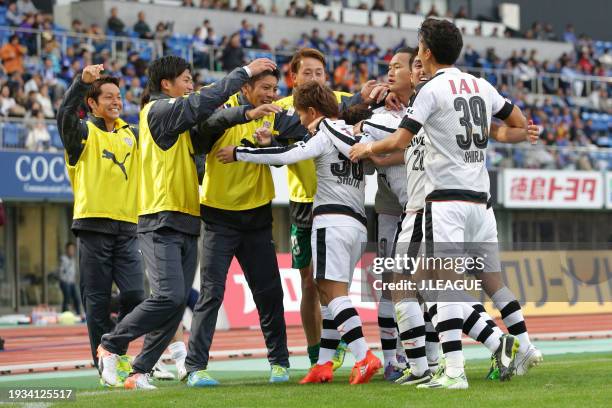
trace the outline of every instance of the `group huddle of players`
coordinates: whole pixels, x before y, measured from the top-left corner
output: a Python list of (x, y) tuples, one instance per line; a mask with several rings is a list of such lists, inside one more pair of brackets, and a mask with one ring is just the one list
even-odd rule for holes
[[(93, 245), (106, 246), (109, 234), (114, 234), (113, 245), (134, 255), (137, 233), (152, 292), (145, 300), (137, 277), (125, 280), (126, 267), (110, 273), (127, 301), (115, 328), (104, 324), (105, 288), (100, 289), (99, 278), (81, 272), (91, 345), (104, 385), (152, 390), (149, 374), (169, 344), (181, 378), (194, 388), (219, 384), (206, 369), (229, 262), (235, 254), (241, 264), (258, 308), (271, 364), (270, 382), (289, 381), (289, 365), (280, 281), (271, 232), (271, 201), (275, 193), (268, 165), (288, 165), (293, 265), (302, 275), (302, 319), (312, 366), (300, 384), (330, 382), (346, 348), (356, 357), (349, 383), (366, 383), (383, 367), (386, 380), (422, 388), (467, 389), (461, 338), (463, 333), (486, 346), (492, 354), (488, 378), (504, 381), (523, 374), (543, 360), (540, 351), (531, 344), (520, 306), (512, 292), (503, 284), (497, 249), (497, 228), (489, 192), (486, 152), (489, 137), (508, 144), (537, 140), (538, 128), (528, 124), (519, 108), (502, 97), (490, 83), (453, 67), (463, 46), (460, 30), (447, 20), (426, 19), (420, 28), (418, 49), (399, 48), (390, 62), (386, 84), (367, 82), (358, 96), (335, 92), (326, 85), (325, 56), (313, 49), (298, 50), (291, 63), (296, 86), (291, 96), (275, 102), (279, 74), (273, 61), (262, 59), (238, 69), (219, 82), (194, 93), (189, 66), (174, 57), (164, 57), (149, 66), (148, 95), (141, 112), (138, 133), (119, 119), (120, 96), (111, 85), (109, 97), (99, 84), (101, 67), (88, 68), (72, 88), (93, 83), (100, 92), (89, 93), (86, 100), (96, 120), (68, 122), (68, 114), (58, 119), (75, 197), (75, 228), (78, 232), (80, 270), (92, 269)], [(352, 276), (367, 241), (367, 219), (365, 213), (365, 174), (377, 172), (378, 188), (376, 202), (378, 240), (382, 256), (416, 255), (483, 258), (482, 267), (472, 271), (501, 314), (507, 334), (497, 326), (480, 303), (464, 291), (384, 290), (377, 306), (384, 363), (371, 352), (364, 337), (360, 318), (348, 295)], [(188, 351), (176, 335), (194, 277), (201, 220), (204, 224), (200, 296), (195, 306)], [(454, 281), (461, 278), (452, 267), (397, 269), (391, 279)], [(132, 363), (122, 359), (130, 342), (145, 334), (143, 350)], [(198, 150), (207, 153), (201, 192), (194, 158)], [(117, 241), (124, 234), (130, 236), (129, 245)], [(72, 132), (74, 141), (69, 149), (67, 135)], [(492, 123), (495, 116), (503, 125)], [(98, 177), (103, 170), (109, 178)]]

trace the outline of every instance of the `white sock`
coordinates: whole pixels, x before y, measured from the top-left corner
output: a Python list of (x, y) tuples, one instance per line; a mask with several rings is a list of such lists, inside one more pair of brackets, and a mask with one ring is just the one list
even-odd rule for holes
[(411, 371), (418, 376), (423, 375), (428, 368), (425, 345), (425, 324), (422, 310), (416, 298), (405, 299), (395, 304), (395, 308), (397, 316), (397, 323), (399, 328), (401, 341), (407, 356)]
[(394, 314), (394, 308), (393, 303), (389, 300), (382, 297), (378, 305), (378, 323), (385, 368), (389, 365), (397, 366), (396, 349), (398, 336)]
[(504, 324), (507, 328), (509, 334), (516, 336), (518, 338), (520, 351), (525, 352), (531, 344), (520, 305), (513, 293), (505, 286), (491, 296), (496, 308), (500, 311)]
[(446, 362), (446, 374), (450, 377), (454, 378), (460, 376), (464, 371), (464, 359), (461, 342), (463, 319), (463, 310), (461, 303), (453, 302), (437, 302), (437, 311), (438, 319), (437, 328)]
[(339, 332), (343, 340), (347, 343), (348, 347), (355, 358), (357, 362), (363, 360), (367, 354), (368, 348), (367, 344), (363, 335), (361, 320), (348, 296), (341, 296), (334, 299), (327, 305), (334, 317), (334, 321)]
[(340, 341), (340, 334), (337, 329), (331, 312), (327, 306), (321, 306), (322, 322), (322, 326), (321, 339), (317, 364), (321, 365), (332, 360), (333, 357)]

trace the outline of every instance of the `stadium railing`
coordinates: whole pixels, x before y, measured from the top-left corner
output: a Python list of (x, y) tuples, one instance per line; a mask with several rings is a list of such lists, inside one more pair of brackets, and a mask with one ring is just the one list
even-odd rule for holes
[(91, 35), (72, 32), (57, 28), (53, 30), (44, 30), (23, 28), (4, 26), (0, 26), (0, 44), (6, 43), (13, 34), (18, 34), (23, 45), (33, 46), (37, 55), (42, 55), (44, 42), (43, 36), (51, 34), (58, 43), (62, 54), (65, 55), (68, 47), (75, 44), (80, 44), (85, 45), (93, 52), (100, 52), (107, 50), (110, 54), (110, 58), (114, 60), (118, 58), (120, 52), (137, 52), (146, 60), (154, 59), (163, 55), (163, 44), (159, 41), (142, 39), (135, 36)]
[[(536, 146), (525, 143), (516, 145), (500, 144), (491, 140), (487, 152), (487, 164), (490, 169), (507, 168), (525, 168), (579, 170), (612, 170), (612, 148), (598, 147), (594, 145), (586, 147), (568, 146), (545, 146), (541, 140)], [(10, 118), (2, 118), (0, 125), (0, 150), (27, 150), (26, 145), (27, 136), (31, 127), (40, 121), (36, 119)], [(63, 147), (55, 120), (43, 120), (50, 135), (50, 141), (37, 150), (41, 151), (62, 151)], [(598, 142), (602, 146), (607, 145), (612, 147), (612, 139), (608, 136), (602, 136)]]

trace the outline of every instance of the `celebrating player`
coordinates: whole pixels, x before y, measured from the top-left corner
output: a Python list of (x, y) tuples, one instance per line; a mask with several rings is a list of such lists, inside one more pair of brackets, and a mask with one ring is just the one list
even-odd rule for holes
[[(366, 242), (367, 234), (364, 204), (365, 196), (365, 184), (363, 167), (360, 163), (354, 164), (345, 158), (349, 148), (355, 141), (352, 136), (352, 129), (341, 120), (337, 120), (338, 114), (337, 99), (329, 88), (314, 80), (294, 89), (294, 103), (302, 124), (314, 135), (306, 142), (300, 142), (284, 147), (274, 147), (258, 149), (229, 146), (220, 150), (217, 156), (222, 162), (244, 161), (282, 165), (314, 158), (317, 180), (313, 213), (314, 217), (311, 243), (313, 248), (314, 272), (320, 298), (323, 327), (318, 360), (301, 383), (315, 383), (332, 381), (333, 375), (333, 357), (341, 337), (346, 342), (357, 362), (351, 374), (350, 384), (366, 383), (382, 366), (380, 360), (369, 350), (363, 335), (361, 321), (348, 296), (348, 289), (354, 269), (362, 253), (362, 245)], [(338, 137), (345, 141), (345, 148), (337, 149), (331, 141), (331, 137)]]

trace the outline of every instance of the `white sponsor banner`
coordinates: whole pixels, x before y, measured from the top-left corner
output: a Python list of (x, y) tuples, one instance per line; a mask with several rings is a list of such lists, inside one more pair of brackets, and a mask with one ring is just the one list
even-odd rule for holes
[(602, 172), (580, 171), (543, 170), (514, 169), (504, 169), (503, 174), (503, 203), (506, 208), (535, 208), (558, 209), (591, 209), (602, 208), (604, 204), (604, 176)]
[(606, 196), (605, 202), (606, 208), (611, 209), (612, 209), (612, 172), (606, 172), (605, 174)]

